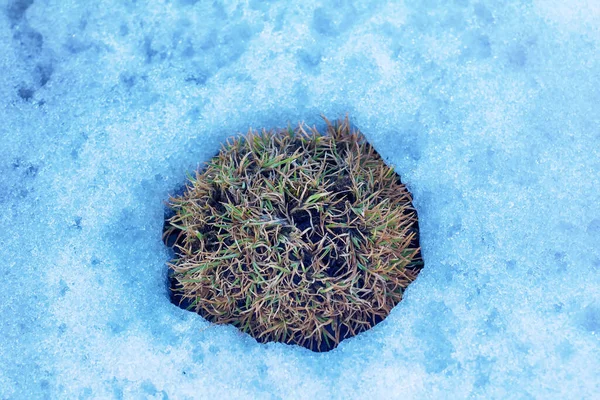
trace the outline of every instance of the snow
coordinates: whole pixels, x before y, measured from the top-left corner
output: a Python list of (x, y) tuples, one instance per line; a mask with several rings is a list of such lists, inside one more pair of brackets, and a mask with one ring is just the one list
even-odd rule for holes
[[(600, 67), (600, 7), (597, 0), (512, 2), (453, 0), (359, 1), (103, 1), (11, 0), (0, 4), (0, 272), (0, 399), (72, 398), (292, 398), (592, 398), (600, 392)], [(232, 327), (210, 325), (198, 315), (178, 309), (168, 301), (165, 264), (171, 255), (161, 240), (165, 199), (185, 181), (185, 173), (213, 156), (225, 138), (253, 127), (282, 127), (302, 121), (322, 127), (321, 114), (333, 119), (347, 114), (411, 188), (419, 214), (425, 268), (387, 320), (327, 353), (314, 353), (294, 345), (260, 344)]]

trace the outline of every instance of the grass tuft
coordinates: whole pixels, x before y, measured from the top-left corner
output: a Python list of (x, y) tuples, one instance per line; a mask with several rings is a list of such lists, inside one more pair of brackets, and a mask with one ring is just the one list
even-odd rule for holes
[(368, 329), (385, 318), (402, 297), (405, 288), (415, 279), (423, 265), (419, 249), (417, 214), (412, 205), (411, 195), (391, 168), (387, 166), (359, 132), (352, 130), (347, 118), (334, 124), (327, 122), (327, 131), (322, 133), (304, 126), (273, 132), (250, 132), (242, 137), (228, 140), (217, 156), (208, 162), (206, 168), (190, 177), (185, 194), (169, 199), (174, 214), (165, 225), (165, 242), (173, 243), (177, 256), (169, 265), (172, 270), (172, 289), (179, 304), (215, 323), (232, 324), (262, 342), (275, 341), (297, 344), (316, 351), (326, 351), (336, 347), (343, 340)]

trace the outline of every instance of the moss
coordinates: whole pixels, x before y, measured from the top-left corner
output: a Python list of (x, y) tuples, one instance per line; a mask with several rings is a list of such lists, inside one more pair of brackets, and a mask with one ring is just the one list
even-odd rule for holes
[(316, 351), (325, 351), (336, 347), (340, 341), (366, 330), (382, 320), (401, 299), (405, 289), (416, 277), (422, 266), (418, 241), (417, 215), (410, 194), (392, 169), (387, 166), (359, 132), (351, 131), (347, 118), (333, 125), (327, 121), (327, 131), (323, 134), (301, 125), (294, 130), (251, 132), (242, 137), (229, 140), (218, 155), (191, 178), (184, 194), (169, 200), (174, 213), (167, 223), (165, 237), (176, 238), (174, 246), (178, 256), (169, 264), (172, 271), (172, 288), (177, 301), (216, 324), (232, 324), (262, 342), (273, 341), (298, 344)]

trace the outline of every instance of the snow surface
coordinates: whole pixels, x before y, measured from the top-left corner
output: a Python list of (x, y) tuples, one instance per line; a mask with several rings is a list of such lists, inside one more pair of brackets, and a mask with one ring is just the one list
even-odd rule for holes
[[(542, 1), (454, 0), (359, 1), (141, 1), (13, 0), (0, 2), (0, 312), (0, 399), (369, 398), (592, 398), (600, 393), (600, 15), (599, 0)], [(426, 266), (403, 300), (383, 323), (325, 354), (280, 344), (262, 345), (231, 327), (217, 327), (169, 303), (165, 278), (169, 251), (161, 241), (164, 201), (185, 179), (185, 173), (213, 155), (226, 137), (250, 128), (286, 126), (301, 121), (321, 126), (320, 113), (332, 119), (349, 114), (353, 124), (361, 129), (412, 190), (420, 217), (421, 239)]]

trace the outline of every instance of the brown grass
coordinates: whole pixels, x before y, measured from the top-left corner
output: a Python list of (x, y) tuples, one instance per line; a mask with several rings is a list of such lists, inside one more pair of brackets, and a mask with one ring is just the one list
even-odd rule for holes
[(173, 285), (179, 300), (208, 320), (220, 324), (232, 324), (262, 342), (273, 341), (298, 344), (317, 351), (333, 349), (342, 340), (366, 330), (383, 319), (401, 299), (405, 289), (416, 277), (422, 266), (418, 241), (417, 215), (411, 203), (411, 195), (391, 168), (387, 166), (359, 132), (351, 131), (347, 119), (334, 125), (329, 123), (325, 135), (301, 125), (295, 130), (256, 133), (251, 131), (244, 137), (228, 141), (219, 154), (191, 179), (184, 195), (170, 199), (170, 205), (175, 213), (168, 221), (166, 236), (177, 235), (176, 251), (179, 256), (169, 264), (173, 271)]

